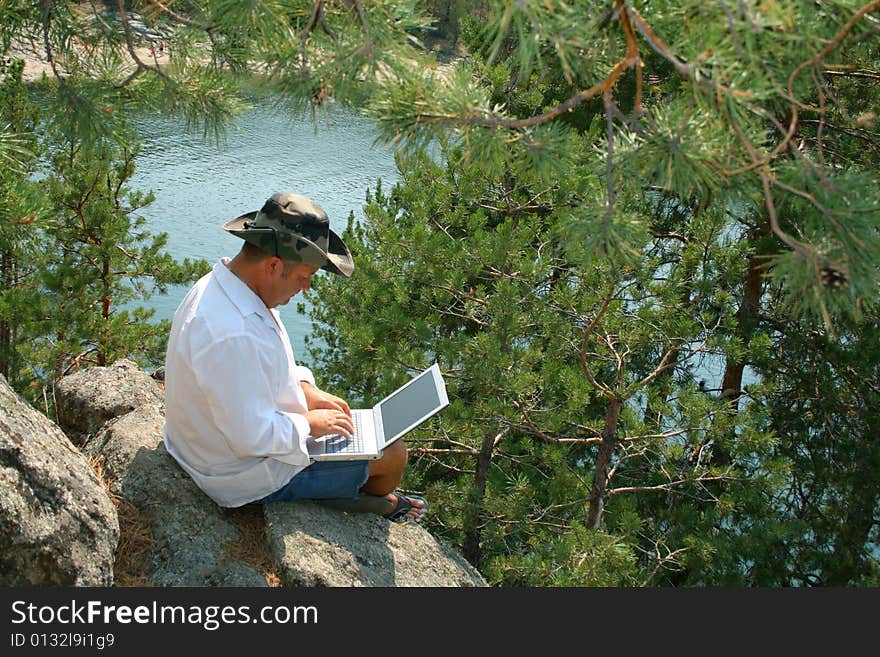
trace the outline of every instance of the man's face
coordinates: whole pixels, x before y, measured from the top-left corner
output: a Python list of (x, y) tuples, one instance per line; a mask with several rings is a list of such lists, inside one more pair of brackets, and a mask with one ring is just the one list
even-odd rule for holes
[(270, 297), (273, 305), (266, 304), (270, 307), (287, 304), (291, 298), (301, 291), (309, 291), (311, 278), (320, 268), (314, 266), (290, 261), (283, 261), (279, 259), (278, 265), (273, 272)]

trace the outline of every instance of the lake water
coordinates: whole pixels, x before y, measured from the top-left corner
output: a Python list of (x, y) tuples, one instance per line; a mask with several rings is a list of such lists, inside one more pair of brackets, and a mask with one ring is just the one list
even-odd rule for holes
[[(398, 179), (392, 149), (374, 143), (377, 132), (370, 120), (349, 110), (334, 108), (313, 124), (311, 117), (293, 118), (269, 107), (256, 107), (243, 113), (221, 144), (186, 130), (183, 121), (157, 115), (146, 117), (137, 122), (143, 144), (131, 188), (155, 191), (156, 200), (140, 212), (152, 233), (168, 233), (167, 252), (176, 259), (203, 258), (214, 264), (221, 257), (235, 255), (243, 242), (222, 230), (223, 223), (244, 213), (259, 209), (267, 198), (280, 190), (308, 195), (325, 210), (336, 233), (345, 229), (350, 211), (360, 220), (367, 190), (373, 189), (380, 178), (384, 188), (390, 188)], [(279, 309), (290, 334), (294, 352), (302, 362), (305, 355), (304, 338), (311, 328), (307, 317), (296, 312), (299, 296)], [(155, 319), (170, 319), (188, 288), (181, 286), (172, 288), (167, 295), (155, 295), (147, 306), (156, 309)]]

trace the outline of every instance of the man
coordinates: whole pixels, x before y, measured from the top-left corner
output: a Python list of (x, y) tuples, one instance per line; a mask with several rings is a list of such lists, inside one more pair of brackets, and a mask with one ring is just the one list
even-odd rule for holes
[(335, 433), (351, 438), (354, 428), (347, 402), (318, 388), (309, 369), (296, 365), (288, 335), (275, 307), (286, 304), (297, 292), (309, 290), (311, 277), (322, 269), (348, 278), (354, 270), (352, 256), (340, 237), (330, 230), (327, 214), (307, 197), (281, 192), (268, 199), (260, 211), (248, 213), (224, 224), (225, 231), (244, 240), (241, 250), (233, 259), (224, 258), (189, 291), (174, 315), (167, 351), (165, 375), (166, 418), (163, 432), (166, 448), (203, 491), (223, 507), (299, 499), (321, 499), (340, 508), (375, 512), (397, 522), (420, 521), (428, 509), (425, 499), (393, 492), (400, 481), (407, 461), (404, 441), (394, 441), (378, 460), (311, 462), (306, 441)]

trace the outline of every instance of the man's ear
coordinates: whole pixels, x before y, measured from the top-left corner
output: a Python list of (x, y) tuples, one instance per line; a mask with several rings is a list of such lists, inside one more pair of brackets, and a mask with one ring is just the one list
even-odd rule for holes
[(283, 268), (283, 263), (279, 257), (275, 256), (271, 256), (266, 259), (266, 272), (270, 275), (274, 275), (279, 268)]

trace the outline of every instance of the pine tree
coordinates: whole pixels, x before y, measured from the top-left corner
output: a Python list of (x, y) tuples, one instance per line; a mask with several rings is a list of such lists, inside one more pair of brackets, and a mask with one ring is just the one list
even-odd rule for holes
[[(821, 320), (830, 331), (839, 317), (856, 315), (879, 300), (874, 260), (880, 248), (875, 230), (876, 173), (867, 167), (841, 173), (838, 141), (875, 144), (876, 100), (870, 90), (876, 68), (876, 0), (869, 2), (730, 4), (726, 2), (564, 2), (495, 0), (488, 11), (476, 4), (482, 22), (462, 20), (464, 36), (490, 64), (510, 63), (511, 81), (524, 88), (533, 83), (554, 85), (561, 91), (555, 104), (526, 108), (496, 103), (465, 60), (449, 75), (430, 74), (437, 68), (418, 40), (431, 23), (410, 1), (328, 3), (307, 1), (237, 3), (224, 0), (195, 0), (172, 7), (146, 1), (133, 3), (144, 23), (131, 22), (121, 1), (107, 13), (91, 3), (61, 2), (4, 5), (0, 12), (8, 42), (30, 42), (50, 62), (57, 88), (80, 135), (106, 133), (113, 112), (149, 107), (180, 113), (210, 132), (221, 128), (241, 106), (238, 73), (260, 72), (299, 109), (323, 107), (330, 101), (363, 107), (381, 123), (385, 137), (413, 147), (453, 134), (475, 159), (510, 149), (517, 161), (548, 171), (563, 171), (582, 107), (601, 107), (604, 139), (596, 144), (606, 165), (605, 184), (582, 192), (583, 207), (606, 207), (602, 213), (574, 212), (570, 221), (595, 254), (614, 247), (627, 220), (614, 201), (628, 187), (656, 187), (680, 196), (743, 193), (765, 211), (769, 231), (782, 245), (767, 274), (784, 282), (784, 297), (797, 314)], [(837, 97), (843, 91), (865, 98), (864, 111), (838, 112)], [(154, 33), (167, 45), (167, 60), (149, 56)]]
[(38, 184), (32, 180), (39, 160), (40, 151), (35, 131), (38, 121), (38, 113), (33, 105), (28, 102), (27, 90), (22, 81), (23, 61), (0, 64), (0, 71), (4, 76), (0, 89), (0, 183), (0, 372), (10, 384), (19, 389), (26, 389), (34, 379), (21, 355), (20, 350), (32, 337), (31, 329), (39, 294), (36, 276), (41, 254), (39, 229), (42, 221), (44, 204), (40, 197)]
[[(378, 99), (390, 128), (401, 130), (400, 115), (417, 97), (421, 114), (403, 131), (413, 149), (425, 141), (425, 126), (457, 127), (465, 145), (444, 173), (424, 161), (404, 167), (403, 189), (375, 198), (382, 210), (370, 213), (358, 256), (369, 271), (352, 298), (338, 284), (322, 295), (333, 309), (317, 315), (333, 327), (325, 333), (327, 374), (342, 372), (367, 390), (391, 370), (425, 364), (434, 352), (462, 386), (454, 395), (475, 406), (473, 416), (454, 408), (444, 416), (443, 432), (456, 438), (415, 452), (442, 463), (415, 483), (455, 481), (432, 492), (451, 514), (439, 521), (473, 561), (486, 563), (501, 583), (537, 583), (551, 571), (563, 583), (593, 581), (577, 569), (587, 560), (628, 553), (642, 568), (622, 567), (617, 577), (664, 583), (809, 583), (793, 573), (791, 558), (780, 556), (772, 569), (755, 568), (769, 544), (790, 545), (815, 531), (778, 507), (788, 485), (805, 475), (805, 462), (776, 447), (783, 440), (759, 403), (742, 404), (746, 367), (772, 358), (777, 367), (791, 355), (774, 348), (779, 322), (790, 320), (789, 312), (819, 321), (817, 330), (833, 336), (834, 327), (874, 316), (876, 223), (873, 195), (848, 192), (858, 186), (877, 190), (870, 171), (859, 167), (849, 138), (832, 150), (820, 131), (802, 135), (799, 152), (790, 149), (775, 160), (773, 171), (731, 182), (711, 159), (750, 145), (751, 137), (723, 134), (727, 108), (702, 124), (691, 119), (704, 106), (667, 103), (668, 116), (648, 115), (648, 126), (637, 130), (638, 84), (564, 117), (598, 146), (599, 158), (578, 155), (577, 141), (549, 128), (539, 139), (529, 133), (531, 119), (504, 119), (503, 111), (526, 112), (538, 127), (559, 115), (535, 107), (564, 107), (551, 101), (566, 86), (546, 68), (523, 84), (510, 64), (524, 40), (508, 36), (497, 47), (506, 53), (475, 72), (489, 83), (480, 99), (469, 74), (451, 80), (493, 113), (426, 120), (418, 83)], [(544, 264), (544, 280), (497, 299), (503, 312), (491, 313), (498, 288), (482, 270), (505, 271), (486, 251), (499, 216), (515, 206), (545, 251), (564, 244), (557, 265)], [(491, 481), (501, 447), (535, 440), (585, 444), (571, 461), (545, 477), (554, 484), (580, 478), (565, 495), (546, 500), (519, 470), (505, 482), (528, 498), (532, 514), (521, 512)], [(824, 230), (823, 244), (860, 243), (867, 251), (852, 249), (849, 262), (860, 268), (864, 295), (809, 242)], [(443, 332), (424, 341), (425, 327), (412, 324), (411, 317), (428, 318), (429, 327), (460, 318), (458, 332), (480, 335), (479, 348), (457, 344), (449, 352), (433, 346), (449, 343)], [(553, 322), (532, 305), (511, 333), (496, 332), (496, 325), (548, 287), (559, 295)], [(565, 514), (548, 533), (535, 528), (535, 519), (547, 520), (539, 499), (550, 509), (587, 508), (583, 526)], [(697, 384), (703, 358), (725, 365), (716, 391)], [(873, 538), (867, 532), (847, 547), (854, 558), (869, 565)], [(512, 251), (541, 271), (541, 260), (525, 243), (505, 237)], [(557, 423), (553, 415), (566, 406), (547, 390), (576, 399), (579, 386), (585, 399)], [(567, 149), (563, 165), (548, 160), (530, 140)], [(339, 319), (355, 298), (376, 300), (362, 317)], [(512, 344), (532, 350), (531, 368), (504, 357)], [(599, 552), (576, 551), (595, 542), (582, 533), (600, 530), (611, 538)], [(418, 287), (440, 282), (452, 297), (436, 300)], [(825, 164), (838, 160), (824, 171), (802, 154), (812, 146)], [(792, 262), (819, 267), (819, 278), (790, 268)], [(492, 140), (522, 129), (503, 150)], [(432, 103), (452, 100), (435, 86)], [(705, 143), (681, 143), (688, 130)], [(762, 402), (761, 388), (749, 389), (751, 400)], [(809, 239), (791, 241), (789, 230), (803, 237), (808, 225)], [(827, 232), (840, 229), (839, 241), (828, 241)], [(871, 507), (872, 491), (856, 508)], [(549, 463), (560, 463), (545, 450), (540, 455)], [(588, 487), (578, 470), (592, 474)], [(465, 181), (477, 178), (477, 194)], [(854, 208), (837, 213), (834, 203)], [(877, 486), (860, 477), (870, 492)]]
[(135, 304), (170, 285), (190, 282), (207, 270), (205, 261), (176, 263), (164, 250), (167, 234), (153, 235), (145, 226), (145, 220), (136, 213), (152, 200), (152, 194), (131, 191), (126, 185), (133, 173), (137, 147), (123, 125), (116, 125), (113, 138), (82, 141), (65, 123), (52, 125), (45, 136), (45, 148), (51, 155), (46, 177), (41, 183), (46, 211), (39, 242), (27, 254), (42, 253), (33, 272), (37, 297), (34, 301), (30, 340), (18, 349), (30, 369), (48, 390), (59, 378), (87, 365), (106, 365), (120, 358), (131, 358), (146, 366), (157, 366), (163, 360), (169, 322), (150, 322), (153, 312)]

